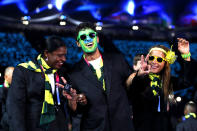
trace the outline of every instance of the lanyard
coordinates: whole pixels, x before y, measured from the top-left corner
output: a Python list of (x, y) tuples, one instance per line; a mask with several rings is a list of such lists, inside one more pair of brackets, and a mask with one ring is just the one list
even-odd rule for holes
[[(60, 105), (60, 101), (59, 90), (58, 86), (54, 86), (56, 87), (56, 92), (58, 105)], [(56, 73), (56, 83), (59, 83), (59, 76), (57, 72)]]
[(160, 105), (160, 96), (158, 96), (159, 101), (158, 104), (158, 110), (157, 108), (158, 112), (161, 112)]

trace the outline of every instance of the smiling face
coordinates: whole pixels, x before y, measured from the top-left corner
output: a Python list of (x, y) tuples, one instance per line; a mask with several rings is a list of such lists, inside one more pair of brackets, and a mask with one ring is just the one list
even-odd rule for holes
[(46, 62), (51, 68), (57, 69), (61, 68), (61, 67), (66, 60), (66, 57), (65, 56), (67, 52), (67, 50), (65, 46), (62, 46), (56, 49), (56, 50), (52, 52), (47, 52), (46, 50), (45, 55), (48, 59)]
[(96, 33), (94, 30), (90, 29), (86, 28), (88, 29), (83, 29), (79, 31), (77, 38), (78, 42), (77, 43), (78, 47), (82, 47), (82, 50), (86, 53), (91, 53), (95, 52), (98, 46), (98, 43)]
[(149, 63), (151, 67), (150, 72), (157, 74), (159, 74), (163, 69), (165, 65), (165, 61), (163, 59), (162, 62), (158, 62), (157, 59), (160, 58), (165, 58), (165, 54), (161, 51), (157, 50), (152, 50), (154, 51), (151, 51), (149, 55), (151, 56), (155, 56), (155, 59), (153, 60), (149, 60)]

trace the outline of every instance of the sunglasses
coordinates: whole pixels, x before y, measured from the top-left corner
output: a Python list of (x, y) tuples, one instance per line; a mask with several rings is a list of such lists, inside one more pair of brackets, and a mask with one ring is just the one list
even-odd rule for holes
[(96, 36), (96, 32), (92, 33), (94, 32), (87, 34), (89, 35), (84, 34), (80, 35), (78, 39), (79, 41), (79, 39), (83, 40), (87, 39), (87, 36), (91, 37), (89, 38), (94, 38)]
[(165, 59), (161, 57), (153, 56), (149, 56), (149, 61), (154, 61), (156, 58), (156, 61), (159, 63), (163, 63), (161, 62), (165, 61)]

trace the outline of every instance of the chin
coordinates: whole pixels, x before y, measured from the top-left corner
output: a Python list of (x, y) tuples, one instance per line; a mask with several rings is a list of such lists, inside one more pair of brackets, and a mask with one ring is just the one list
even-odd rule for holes
[(63, 66), (54, 66), (54, 69), (59, 69)]
[(149, 72), (156, 74), (160, 73), (160, 71), (156, 70), (152, 70)]

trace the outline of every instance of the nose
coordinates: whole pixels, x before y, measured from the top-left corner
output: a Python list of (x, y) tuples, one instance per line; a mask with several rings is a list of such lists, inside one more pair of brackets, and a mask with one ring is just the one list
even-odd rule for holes
[(92, 37), (91, 39), (88, 35), (85, 41), (85, 43), (88, 43), (92, 42)]
[(156, 57), (153, 61), (153, 63), (158, 63), (156, 59)]

